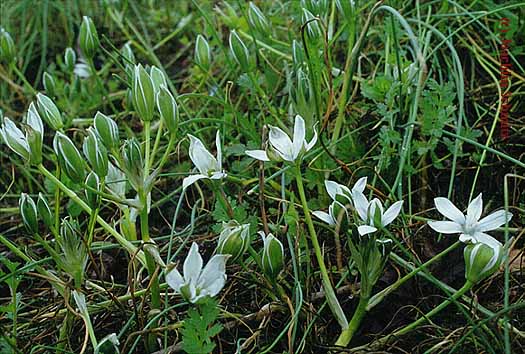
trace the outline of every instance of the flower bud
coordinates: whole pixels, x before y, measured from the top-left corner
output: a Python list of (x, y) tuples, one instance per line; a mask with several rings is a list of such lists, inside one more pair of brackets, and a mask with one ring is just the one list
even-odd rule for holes
[(136, 63), (136, 60), (133, 52), (130, 45), (130, 42), (126, 42), (128, 43), (125, 43), (121, 50), (121, 53), (124, 57), (129, 63), (134, 64)]
[(336, 4), (339, 11), (345, 20), (349, 23), (355, 21), (355, 7), (354, 0), (336, 0)]
[(248, 12), (248, 20), (251, 26), (255, 28), (255, 30), (264, 35), (268, 35), (270, 30), (268, 21), (260, 9), (252, 2), (250, 2)]
[(55, 96), (55, 91), (56, 87), (54, 78), (48, 73), (46, 72), (44, 72), (43, 77), (43, 85), (47, 94), (50, 96)]
[(63, 123), (62, 119), (61, 114), (57, 107), (50, 98), (38, 92), (37, 97), (37, 104), (39, 111), (43, 118), (50, 127), (55, 130), (61, 130), (63, 127)]
[(284, 251), (282, 243), (270, 233), (266, 237), (262, 231), (258, 233), (263, 237), (264, 247), (263, 246), (262, 264), (263, 270), (266, 275), (272, 279), (276, 278), (283, 268), (284, 264)]
[(247, 72), (251, 71), (251, 63), (248, 50), (246, 46), (242, 40), (238, 35), (234, 29), (230, 34), (229, 39), (229, 44), (231, 53), (234, 59), (240, 66), (243, 71)]
[(177, 131), (178, 127), (179, 115), (178, 106), (176, 101), (166, 86), (161, 86), (157, 94), (156, 99), (157, 107), (159, 111), (161, 118), (165, 123), (167, 128), (171, 135), (175, 135)]
[(498, 270), (503, 260), (503, 245), (496, 241), (494, 244), (485, 244), (480, 242), (475, 244), (469, 244), (464, 247), (464, 256), (466, 268), (465, 276), (467, 280), (475, 284), (488, 277)]
[(75, 287), (79, 288), (81, 286), (84, 275), (85, 268), (87, 264), (88, 256), (86, 247), (81, 238), (79, 229), (80, 229), (77, 221), (68, 217), (63, 220), (60, 229), (60, 235), (58, 242), (62, 251), (61, 268), (62, 266), (63, 271), (70, 275), (73, 279), (75, 283)]
[(131, 184), (135, 190), (139, 190), (143, 184), (143, 161), (141, 149), (139, 142), (134, 138), (125, 141), (123, 148), (122, 154), (123, 160), (123, 168), (126, 174), (129, 179)]
[(305, 60), (303, 49), (300, 43), (293, 39), (292, 44), (292, 56), (294, 64), (297, 67), (301, 65)]
[(133, 78), (132, 92), (133, 104), (142, 121), (151, 121), (153, 117), (155, 101), (153, 83), (150, 77), (144, 68), (140, 64), (135, 66)]
[(66, 69), (68, 72), (72, 72), (74, 70), (76, 61), (76, 54), (74, 50), (72, 48), (68, 47), (65, 51), (64, 56), (64, 62)]
[(303, 23), (308, 23), (306, 26), (308, 37), (313, 40), (316, 40), (322, 37), (322, 33), (318, 20), (316, 20), (314, 15), (309, 11), (305, 8), (303, 8), (303, 20), (302, 18)]
[(195, 61), (203, 70), (208, 71), (210, 67), (211, 59), (211, 52), (209, 44), (203, 36), (199, 34), (197, 37), (195, 47), (195, 53), (194, 55)]
[(34, 234), (38, 232), (38, 225), (37, 208), (32, 198), (26, 193), (22, 193), (19, 200), (19, 207), (20, 213), (22, 217), (23, 222), (28, 231)]
[(50, 208), (48, 203), (43, 194), (40, 192), (38, 196), (37, 202), (37, 206), (38, 214), (46, 226), (50, 228), (54, 227), (54, 222), (53, 215)]
[(93, 170), (100, 178), (104, 178), (108, 172), (108, 153), (106, 148), (100, 141), (96, 134), (92, 129), (93, 128), (88, 128), (88, 135), (84, 140), (83, 147), (83, 151), (84, 155), (89, 162)]
[(249, 245), (250, 241), (249, 229), (250, 225), (246, 224), (240, 225), (237, 221), (233, 220), (227, 223), (223, 223), (223, 229), (220, 234), (216, 251), (219, 254), (228, 254), (233, 257), (229, 258), (233, 261), (242, 256), (246, 251)]
[(6, 116), (3, 120), (3, 123), (0, 128), (0, 135), (4, 141), (9, 147), (13, 151), (17, 154), (21, 156), (24, 160), (29, 161), (31, 153), (29, 145), (26, 138), (21, 130), (17, 127), (15, 123), (8, 118)]
[(85, 189), (85, 193), (87, 204), (93, 209), (97, 208), (100, 198), (97, 192), (101, 192), (101, 185), (100, 180), (97, 174), (92, 171), (86, 176), (85, 185), (88, 187)]
[(85, 163), (79, 151), (69, 137), (58, 131), (55, 135), (53, 143), (54, 150), (58, 158), (59, 164), (68, 177), (75, 183), (81, 184), (84, 181), (86, 173), (85, 168)]
[(34, 103), (31, 103), (28, 110), (26, 117), (26, 136), (27, 142), (30, 148), (30, 163), (37, 165), (42, 162), (42, 156), (43, 134), (44, 130), (42, 121), (38, 112), (35, 107)]
[(168, 87), (166, 78), (164, 74), (161, 70), (154, 66), (150, 68), (150, 74), (151, 80), (153, 84), (154, 93), (156, 94), (159, 90), (161, 86), (163, 86)]
[(94, 24), (92, 20), (88, 16), (83, 16), (83, 20), (80, 28), (79, 39), (79, 43), (83, 54), (89, 59), (93, 59), (97, 50), (99, 46), (99, 41), (97, 32)]
[(8, 64), (14, 62), (16, 58), (16, 51), (13, 39), (12, 38), (9, 33), (2, 28), (0, 28), (0, 60)]
[(95, 132), (98, 137), (107, 149), (111, 150), (117, 148), (119, 144), (119, 132), (118, 127), (115, 121), (109, 117), (98, 111), (95, 116), (94, 121)]

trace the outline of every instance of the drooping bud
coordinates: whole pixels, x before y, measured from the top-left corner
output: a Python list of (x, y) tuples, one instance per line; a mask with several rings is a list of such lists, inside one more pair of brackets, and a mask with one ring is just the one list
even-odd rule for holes
[(84, 275), (85, 268), (87, 264), (88, 256), (86, 247), (80, 236), (79, 225), (77, 221), (68, 217), (63, 220), (60, 229), (60, 235), (58, 242), (62, 251), (61, 264), (62, 269), (73, 278), (76, 288), (80, 288)]
[(133, 138), (125, 141), (123, 148), (122, 154), (123, 160), (123, 168), (126, 174), (129, 179), (131, 184), (136, 191), (142, 188), (143, 182), (143, 159), (140, 145), (137, 139)]
[(43, 85), (47, 94), (52, 97), (55, 96), (55, 91), (56, 87), (54, 78), (48, 73), (46, 72), (44, 72), (43, 77)]
[(23, 222), (28, 231), (34, 234), (38, 232), (38, 218), (37, 209), (36, 205), (31, 197), (27, 193), (22, 193), (19, 200), (19, 207), (20, 213), (22, 217)]
[(264, 35), (268, 35), (270, 30), (269, 22), (265, 16), (259, 8), (252, 2), (250, 2), (248, 12), (248, 20), (251, 26), (255, 28), (255, 30)]
[(26, 138), (23, 133), (16, 125), (13, 121), (6, 117), (3, 119), (3, 123), (0, 128), (0, 135), (4, 141), (9, 147), (13, 151), (17, 154), (21, 156), (24, 160), (29, 161), (31, 153), (29, 144)]
[(94, 122), (95, 132), (99, 139), (104, 144), (107, 149), (111, 150), (117, 148), (119, 144), (119, 132), (118, 127), (115, 121), (109, 117), (100, 112), (97, 112), (94, 118)]
[(16, 50), (13, 39), (8, 32), (4, 29), (0, 27), (0, 61), (4, 62), (9, 64), (15, 61), (16, 57)]
[(209, 44), (203, 36), (199, 34), (197, 37), (195, 47), (195, 53), (194, 55), (195, 61), (203, 70), (208, 71), (210, 67), (211, 59), (211, 52)]
[(83, 54), (89, 59), (93, 59), (97, 50), (99, 46), (99, 40), (97, 32), (94, 24), (92, 20), (88, 16), (83, 16), (83, 20), (80, 28), (79, 39), (79, 43)]
[(95, 174), (93, 171), (88, 174), (86, 178), (85, 183), (87, 187), (85, 190), (85, 194), (87, 203), (92, 209), (95, 209), (98, 205), (100, 198), (97, 192), (101, 192), (101, 185), (100, 180), (96, 173)]
[(465, 274), (466, 279), (474, 284), (479, 282), (488, 277), (498, 270), (504, 258), (504, 247), (498, 241), (494, 240), (494, 244), (487, 244), (479, 242), (479, 243), (466, 245), (464, 249), (464, 256), (466, 269)]
[(29, 107), (26, 117), (26, 134), (27, 142), (30, 148), (30, 163), (37, 165), (42, 162), (42, 155), (43, 135), (44, 131), (43, 124), (42, 120), (33, 102), (32, 102)]
[(141, 64), (135, 66), (133, 78), (132, 92), (133, 104), (142, 121), (151, 121), (153, 117), (155, 103), (154, 88), (151, 78)]
[(63, 121), (60, 112), (57, 107), (50, 98), (38, 92), (37, 97), (37, 105), (40, 113), (42, 117), (51, 128), (55, 130), (59, 130), (63, 128)]
[(64, 63), (67, 71), (72, 73), (75, 67), (76, 59), (76, 54), (74, 50), (72, 48), (68, 47), (65, 51), (64, 56)]
[(276, 279), (277, 275), (280, 273), (283, 268), (284, 264), (284, 251), (282, 243), (276, 238), (271, 233), (265, 236), (263, 232), (258, 233), (263, 237), (264, 247), (263, 246), (262, 264), (263, 270), (266, 275), (272, 279)]
[(161, 118), (165, 123), (167, 128), (171, 135), (175, 135), (178, 128), (179, 114), (177, 102), (170, 92), (165, 86), (161, 86), (157, 94), (156, 101), (157, 105)]
[(85, 168), (85, 163), (79, 151), (69, 137), (58, 131), (55, 135), (53, 143), (54, 150), (58, 158), (59, 164), (68, 177), (74, 182), (80, 184), (84, 181), (86, 173)]
[(152, 66), (150, 70), (150, 75), (153, 86), (154, 91), (155, 95), (159, 90), (161, 86), (163, 86), (167, 87), (167, 81), (165, 76), (163, 72), (158, 68), (154, 66)]
[(50, 208), (48, 203), (43, 194), (40, 192), (38, 196), (37, 202), (37, 206), (38, 214), (46, 226), (50, 228), (54, 227), (54, 222), (53, 215)]
[(216, 251), (219, 254), (228, 254), (233, 257), (229, 258), (233, 261), (242, 256), (246, 251), (249, 245), (250, 241), (249, 229), (250, 225), (246, 224), (240, 225), (237, 221), (233, 220), (223, 224), (223, 229), (220, 234)]
[(234, 29), (230, 34), (229, 39), (229, 44), (231, 53), (234, 59), (239, 65), (244, 72), (251, 72), (251, 62), (249, 56), (249, 52), (246, 46)]
[(322, 32), (319, 24), (317, 19), (315, 19), (315, 17), (310, 11), (305, 8), (303, 8), (303, 17), (302, 19), (303, 23), (307, 23), (306, 27), (307, 31), (308, 37), (314, 41), (322, 37)]
[(100, 178), (104, 178), (108, 172), (108, 153), (106, 148), (101, 142), (92, 128), (88, 128), (88, 135), (85, 137), (83, 145), (83, 151), (84, 155), (89, 162), (93, 170)]

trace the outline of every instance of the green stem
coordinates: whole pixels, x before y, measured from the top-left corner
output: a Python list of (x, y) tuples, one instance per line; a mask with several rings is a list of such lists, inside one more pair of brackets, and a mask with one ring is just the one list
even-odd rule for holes
[[(136, 256), (142, 264), (146, 264), (144, 252), (137, 250), (136, 246), (130, 242), (116, 230), (111, 226), (103, 219), (99, 216), (97, 216), (96, 219), (99, 225), (116, 239), (118, 243), (122, 246), (131, 254), (135, 254)], [(38, 170), (54, 184), (76, 203), (86, 212), (90, 215), (93, 213), (92, 209), (81, 199), (77, 195), (74, 191), (71, 190), (66, 186), (43, 166), (42, 164), (37, 166)]]
[(305, 217), (305, 220), (309, 230), (310, 236), (321, 274), (324, 289), (327, 301), (332, 312), (338, 321), (338, 322), (344, 331), (348, 328), (348, 321), (338, 301), (332, 286), (324, 261), (320, 245), (319, 244), (311, 216), (306, 197), (299, 165), (296, 168), (296, 181)]
[(361, 322), (365, 315), (367, 311), (367, 306), (369, 302), (369, 297), (361, 297), (359, 301), (358, 306), (355, 311), (353, 315), (348, 328), (342, 331), (340, 335), (335, 344), (335, 345), (340, 346), (346, 347), (350, 342), (353, 336), (359, 328)]
[(398, 280), (394, 283), (373, 296), (368, 303), (366, 311), (369, 311), (378, 304), (388, 295), (397, 289), (407, 281), (417, 274), (419, 272), (423, 270), (427, 267), (447, 254), (458, 247), (461, 243), (458, 241), (453, 244), (444, 250), (416, 268)]
[(13, 62), (11, 66), (12, 69), (24, 84), (29, 88), (31, 93), (35, 95), (37, 94), (37, 92), (33, 87), (27, 80), (25, 76), (18, 68), (14, 62)]

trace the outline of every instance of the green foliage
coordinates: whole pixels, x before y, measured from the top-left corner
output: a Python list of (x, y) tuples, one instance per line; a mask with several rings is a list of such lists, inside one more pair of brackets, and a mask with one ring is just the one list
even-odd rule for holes
[(206, 297), (194, 308), (190, 308), (187, 313), (187, 317), (185, 318), (183, 327), (181, 331), (182, 337), (183, 350), (187, 353), (192, 354), (205, 354), (212, 353), (216, 345), (213, 341), (213, 338), (219, 334), (223, 328), (221, 324), (215, 322), (217, 321), (219, 313), (219, 309), (217, 301), (210, 297)]

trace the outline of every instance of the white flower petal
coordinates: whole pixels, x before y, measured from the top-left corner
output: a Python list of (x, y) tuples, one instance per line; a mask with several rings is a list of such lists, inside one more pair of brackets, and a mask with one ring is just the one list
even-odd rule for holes
[(512, 217), (511, 213), (504, 210), (499, 210), (485, 217), (479, 221), (477, 226), (478, 230), (482, 232), (494, 230), (501, 226), (505, 224), (506, 220), (510, 221)]
[(195, 284), (198, 280), (201, 273), (203, 262), (201, 255), (199, 254), (198, 243), (193, 242), (188, 254), (185, 260), (183, 267), (183, 272), (185, 281), (190, 284)]
[(318, 139), (318, 136), (316, 127), (314, 127), (314, 134), (311, 141), (308, 143), (307, 144), (305, 139), (305, 150), (306, 152), (312, 149), (315, 145)]
[(460, 241), (467, 244), (473, 244), (477, 243), (477, 242), (473, 235), (469, 234), (467, 234), (462, 233), (459, 237), (459, 241)]
[(459, 224), (465, 224), (465, 217), (461, 211), (448, 199), (443, 197), (439, 197), (434, 199), (435, 206), (440, 213), (449, 219)]
[(483, 208), (482, 193), (481, 193), (473, 200), (472, 200), (467, 209), (467, 215), (466, 220), (467, 224), (471, 224), (479, 220)]
[(336, 222), (332, 216), (328, 213), (321, 211), (313, 211), (312, 214), (327, 224), (332, 226), (336, 224)]
[(209, 178), (213, 180), (221, 179), (226, 177), (227, 175), (226, 173), (222, 172), (214, 172)]
[(462, 232), (462, 226), (452, 221), (428, 221), (428, 225), (437, 232), (447, 234), (459, 233)]
[(476, 232), (474, 235), (475, 243), (482, 243), (487, 245), (494, 249), (500, 247), (502, 247), (502, 243), (497, 240), (493, 237), (485, 233), (481, 232)]
[(300, 115), (296, 115), (294, 125), (293, 140), (292, 144), (293, 146), (293, 158), (295, 161), (302, 151), (303, 147), (305, 144), (305, 137), (306, 133), (305, 128), (305, 124), (304, 120)]
[(180, 292), (180, 288), (184, 285), (184, 280), (182, 276), (179, 271), (175, 268), (174, 268), (166, 274), (166, 281), (169, 286), (177, 292)]
[(220, 132), (221, 131), (217, 130), (216, 135), (216, 141), (217, 157), (216, 162), (217, 160), (217, 170), (220, 171), (222, 170), (222, 150), (220, 136)]
[(367, 211), (368, 213), (368, 207), (369, 203), (364, 194), (360, 192), (356, 192), (355, 194), (354, 192), (354, 206), (358, 214), (362, 221), (367, 222), (368, 216)]
[(207, 291), (210, 296), (214, 296), (218, 294), (225, 284), (226, 278), (225, 267), (226, 269), (226, 263), (230, 255), (214, 255), (209, 261), (203, 270), (201, 276), (198, 281), (198, 287), (202, 290)]
[(217, 161), (213, 155), (209, 152), (201, 141), (197, 138), (190, 134), (188, 134), (190, 141), (189, 154), (190, 158), (201, 174), (208, 175), (210, 171), (215, 171), (219, 170)]
[(279, 155), (285, 160), (290, 162), (294, 160), (293, 155), (293, 146), (292, 142), (287, 134), (278, 127), (270, 126), (269, 141)]
[(372, 233), (377, 231), (378, 230), (374, 227), (369, 225), (362, 225), (358, 227), (358, 233), (362, 236)]
[(341, 189), (339, 183), (333, 181), (327, 180), (325, 180), (325, 187), (327, 191), (328, 194), (332, 200), (336, 200), (336, 196), (337, 194), (341, 194)]
[(200, 174), (195, 174), (197, 175), (191, 175), (183, 179), (183, 190), (184, 190), (189, 186), (197, 181), (201, 179), (205, 179), (209, 178), (208, 176)]
[(262, 150), (246, 150), (245, 152), (248, 156), (261, 161), (270, 161), (269, 157), (267, 155), (266, 151)]
[(403, 203), (402, 199), (401, 201), (396, 202), (389, 207), (382, 216), (382, 226), (386, 226), (388, 225), (397, 217), (401, 210)]
[(363, 193), (367, 183), (367, 177), (362, 177), (356, 182), (352, 189), (352, 191), (353, 193), (358, 192)]

